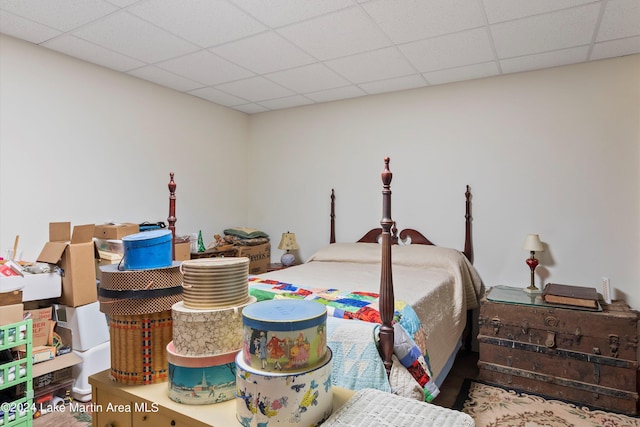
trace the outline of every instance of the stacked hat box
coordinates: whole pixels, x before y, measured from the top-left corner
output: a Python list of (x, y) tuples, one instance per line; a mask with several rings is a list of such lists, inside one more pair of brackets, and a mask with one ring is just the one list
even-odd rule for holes
[(318, 302), (293, 299), (280, 299), (258, 302), (248, 291), (249, 259), (245, 257), (203, 258), (176, 262), (172, 261), (170, 231), (152, 230), (123, 237), (124, 255), (120, 264), (102, 266), (99, 295), (100, 309), (109, 319), (111, 366), (110, 374), (114, 380), (127, 384), (147, 384), (168, 381), (168, 397), (176, 402), (188, 405), (214, 404), (236, 398), (236, 417), (242, 425), (286, 425), (315, 426), (328, 418), (332, 411), (331, 369), (332, 354), (326, 343), (326, 307)]
[(330, 416), (332, 411), (331, 369), (332, 352), (326, 345), (326, 307), (318, 302), (293, 299), (276, 299), (252, 304), (243, 310), (243, 346), (236, 358), (236, 413), (238, 421), (243, 425), (292, 424), (303, 426), (316, 426)]
[(172, 233), (168, 230), (154, 230), (123, 236), (124, 255), (120, 264), (113, 264), (99, 267), (101, 273), (99, 294), (100, 310), (109, 317), (110, 351), (111, 366), (110, 374), (113, 379), (124, 384), (149, 384), (166, 381), (168, 374), (166, 347), (172, 339), (173, 331), (171, 313), (171, 307), (182, 299), (182, 275), (179, 263), (172, 261)]
[(167, 346), (169, 377), (169, 398), (180, 403), (195, 405), (216, 403), (233, 399), (236, 385), (236, 356), (242, 347), (242, 314), (244, 309), (257, 300), (248, 294), (248, 279), (249, 259), (244, 257), (229, 257), (227, 258), (206, 258), (184, 261), (181, 266), (183, 277), (183, 301), (174, 304), (172, 308), (173, 326), (173, 340)]

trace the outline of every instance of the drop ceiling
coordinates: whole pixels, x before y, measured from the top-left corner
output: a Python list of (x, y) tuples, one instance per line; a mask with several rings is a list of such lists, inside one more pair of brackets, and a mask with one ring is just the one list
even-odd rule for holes
[(105, 67), (250, 114), (266, 111), (544, 68), (640, 53), (640, 0), (207, 0), (0, 0), (0, 32)]

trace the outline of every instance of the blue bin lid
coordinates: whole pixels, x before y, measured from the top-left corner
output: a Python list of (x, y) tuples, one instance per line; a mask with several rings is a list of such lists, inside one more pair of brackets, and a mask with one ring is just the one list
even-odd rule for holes
[[(125, 236), (121, 239), (124, 241), (132, 241), (149, 240), (157, 238), (161, 238), (172, 234), (170, 230), (151, 230), (149, 231), (141, 232)], [(165, 239), (160, 239), (163, 240)]]

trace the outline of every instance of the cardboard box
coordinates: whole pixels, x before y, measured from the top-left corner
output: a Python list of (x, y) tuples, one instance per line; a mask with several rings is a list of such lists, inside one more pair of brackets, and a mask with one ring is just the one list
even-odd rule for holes
[(243, 246), (239, 245), (235, 247), (238, 251), (238, 257), (247, 257), (250, 259), (249, 270), (249, 274), (259, 274), (267, 272), (267, 267), (270, 261), (270, 243), (264, 243), (264, 244), (252, 246)]
[(110, 340), (109, 326), (106, 315), (100, 311), (100, 302), (96, 302), (78, 307), (70, 307), (59, 304), (54, 304), (53, 309), (53, 318), (56, 322), (56, 327), (61, 327), (69, 329), (72, 334), (71, 346), (72, 350), (84, 351)]
[(58, 370), (73, 366), (78, 364), (83, 360), (72, 352), (63, 355), (57, 356), (52, 360), (32, 367), (32, 375), (34, 379), (43, 375), (54, 372)]
[(8, 325), (19, 322), (23, 320), (23, 306), (22, 302), (17, 304), (6, 305), (0, 306), (0, 326)]
[(45, 308), (35, 309), (28, 309), (24, 311), (24, 318), (28, 318), (32, 319), (32, 340), (33, 346), (44, 346), (52, 344), (52, 334), (55, 324), (52, 320), (52, 310), (50, 306)]
[(182, 243), (176, 243), (174, 247), (175, 252), (174, 255), (174, 260), (177, 261), (181, 261), (190, 260), (191, 255), (190, 250), (191, 245), (190, 242), (184, 242)]
[(69, 222), (49, 223), (49, 241), (45, 245), (36, 261), (59, 265), (63, 273), (62, 280), (62, 294), (60, 298), (61, 303), (70, 306), (79, 306), (97, 301), (97, 290), (95, 260), (98, 254), (93, 241), (94, 228), (93, 224), (77, 226), (73, 227), (73, 233), (70, 237), (71, 226)]
[(93, 236), (100, 239), (110, 239), (121, 240), (125, 236), (139, 232), (139, 225), (131, 223), (108, 223), (104, 224), (96, 225), (94, 231)]
[(13, 290), (5, 292), (0, 290), (0, 306), (18, 304), (22, 303), (22, 296), (23, 298), (22, 290)]
[(55, 347), (51, 346), (34, 346), (32, 349), (33, 362), (31, 363), (35, 364), (51, 360), (55, 358), (55, 351), (56, 353)]

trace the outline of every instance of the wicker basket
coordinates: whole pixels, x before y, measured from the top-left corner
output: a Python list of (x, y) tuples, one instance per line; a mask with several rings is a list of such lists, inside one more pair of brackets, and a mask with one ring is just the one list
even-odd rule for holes
[(110, 316), (109, 321), (110, 325), (111, 375), (116, 381), (126, 384), (149, 384), (167, 381), (168, 377), (168, 363), (165, 348), (172, 340), (173, 327), (172, 323), (171, 310), (166, 310), (161, 312), (139, 315), (122, 315)]

